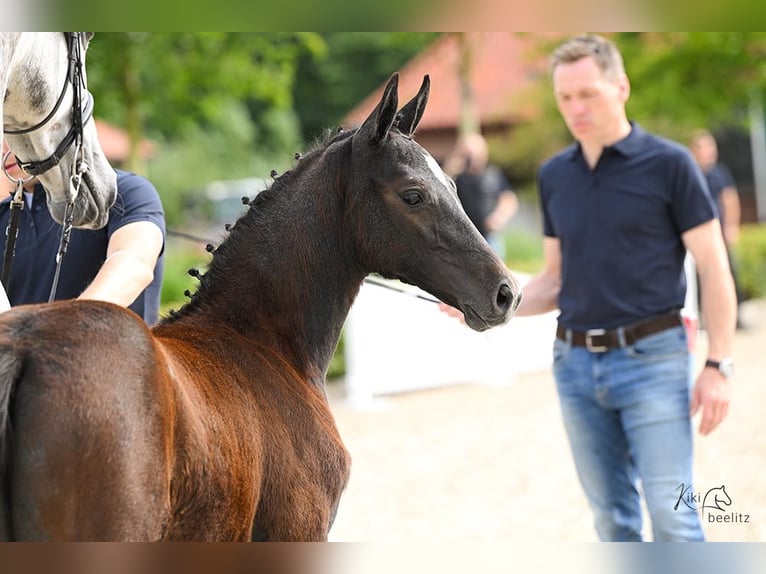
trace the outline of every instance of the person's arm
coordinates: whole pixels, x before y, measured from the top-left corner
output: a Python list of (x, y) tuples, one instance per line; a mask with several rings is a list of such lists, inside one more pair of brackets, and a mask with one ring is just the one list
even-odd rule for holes
[(485, 221), (486, 228), (492, 231), (499, 231), (506, 227), (511, 218), (516, 214), (518, 207), (518, 199), (516, 193), (509, 189), (505, 189), (499, 196), (497, 204), (495, 208), (487, 217)]
[(739, 195), (737, 189), (732, 186), (726, 186), (721, 193), (721, 201), (723, 208), (723, 219), (722, 224), (724, 237), (727, 244), (733, 245), (738, 241), (741, 216), (741, 209)]
[(107, 301), (128, 307), (153, 280), (155, 266), (163, 246), (163, 234), (157, 225), (148, 221), (137, 221), (125, 225), (114, 232), (109, 240), (106, 259), (93, 281), (80, 295), (79, 299), (91, 299)]
[[(697, 267), (702, 297), (702, 311), (708, 336), (708, 358), (718, 361), (726, 357), (731, 357), (736, 321), (736, 295), (719, 221), (714, 219), (691, 229), (683, 234), (683, 242), (694, 258)], [(704, 368), (697, 380), (692, 394), (691, 414), (695, 415), (701, 408), (702, 414), (699, 430), (702, 435), (709, 434), (722, 422), (728, 413), (730, 398), (730, 382), (716, 369)]]
[(541, 272), (532, 277), (523, 287), (523, 294), (522, 301), (516, 315), (521, 316), (527, 316), (541, 314), (558, 309), (558, 298), (561, 287), (561, 256), (560, 239), (546, 236), (543, 240), (543, 246), (544, 266)]

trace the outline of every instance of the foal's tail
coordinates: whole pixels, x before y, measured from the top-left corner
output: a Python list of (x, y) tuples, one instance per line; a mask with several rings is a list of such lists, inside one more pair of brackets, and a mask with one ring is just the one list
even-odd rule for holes
[(0, 474), (4, 475), (7, 468), (7, 461), (10, 443), (9, 413), (11, 400), (21, 369), (21, 362), (11, 347), (4, 345), (0, 347)]
[(11, 530), (8, 486), (11, 451), (10, 404), (21, 370), (22, 363), (11, 346), (5, 345), (0, 345), (0, 541), (7, 541), (11, 539)]

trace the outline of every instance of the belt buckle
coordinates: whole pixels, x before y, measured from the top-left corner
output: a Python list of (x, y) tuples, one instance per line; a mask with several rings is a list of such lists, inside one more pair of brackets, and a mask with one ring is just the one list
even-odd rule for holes
[(589, 352), (598, 353), (602, 353), (607, 351), (609, 347), (602, 345), (594, 345), (592, 339), (594, 337), (601, 336), (606, 333), (606, 329), (591, 329), (585, 332), (585, 344), (586, 348)]

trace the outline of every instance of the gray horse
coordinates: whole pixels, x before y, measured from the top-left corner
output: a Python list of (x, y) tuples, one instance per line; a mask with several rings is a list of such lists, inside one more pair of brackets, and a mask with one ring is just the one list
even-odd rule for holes
[[(5, 136), (11, 152), (3, 155), (3, 171), (12, 181), (19, 182), (8, 174), (7, 169), (17, 164), (28, 173), (39, 177), (46, 190), (51, 214), (58, 222), (64, 222), (66, 212), (75, 227), (99, 229), (106, 224), (109, 210), (116, 198), (116, 175), (101, 149), (92, 117), (94, 100), (87, 90), (84, 55), (93, 33), (4, 33), (0, 34), (0, 136)], [(0, 287), (0, 310), (9, 307), (4, 292)]]

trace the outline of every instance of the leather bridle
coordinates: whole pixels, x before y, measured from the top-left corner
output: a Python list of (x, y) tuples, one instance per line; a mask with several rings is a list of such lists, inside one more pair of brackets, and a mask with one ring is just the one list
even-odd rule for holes
[[(22, 135), (31, 133), (43, 127), (55, 116), (63, 101), (69, 84), (73, 87), (72, 118), (72, 124), (69, 130), (52, 155), (43, 160), (36, 160), (24, 161), (16, 157), (17, 165), (28, 174), (37, 176), (54, 167), (59, 163), (73, 144), (77, 144), (78, 152), (82, 145), (83, 133), (83, 126), (93, 115), (93, 96), (86, 90), (83, 74), (82, 46), (79, 31), (65, 33), (68, 51), (68, 68), (66, 78), (60, 94), (53, 108), (48, 115), (35, 125), (20, 129), (10, 129), (4, 128), (4, 133), (14, 135)], [(83, 94), (86, 98), (83, 105)]]
[(65, 136), (51, 156), (43, 160), (22, 161), (16, 156), (16, 164), (31, 177), (27, 179), (17, 179), (7, 173), (3, 156), (3, 169), (6, 176), (18, 186), (11, 204), (11, 213), (6, 233), (7, 237), (2, 270), (0, 280), (7, 291), (18, 231), (20, 212), (23, 207), (22, 190), (23, 184), (34, 176), (38, 176), (58, 165), (71, 147), (75, 145), (75, 151), (70, 182), (70, 199), (66, 206), (61, 239), (56, 258), (56, 270), (50, 295), (49, 302), (54, 300), (62, 261), (67, 249), (71, 234), (74, 200), (77, 196), (83, 177), (87, 177), (88, 167), (82, 157), (83, 127), (92, 116), (94, 104), (92, 96), (86, 87), (83, 72), (82, 44), (79, 32), (65, 32), (68, 52), (68, 67), (65, 81), (60, 94), (53, 108), (48, 115), (35, 125), (25, 128), (13, 130), (3, 128), (4, 133), (14, 135), (22, 135), (31, 133), (43, 127), (55, 116), (63, 101), (69, 84), (71, 84), (73, 92), (72, 111), (72, 125)]

